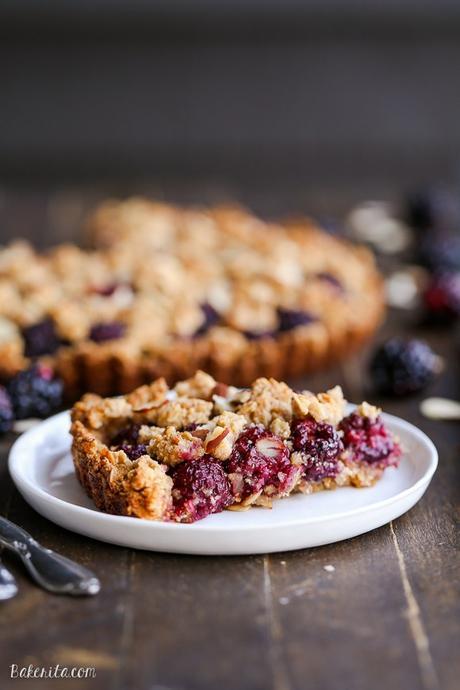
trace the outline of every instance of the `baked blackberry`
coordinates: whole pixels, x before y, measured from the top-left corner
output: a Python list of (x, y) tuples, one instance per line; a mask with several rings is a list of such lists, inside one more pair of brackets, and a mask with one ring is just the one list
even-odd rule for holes
[(269, 486), (274, 492), (285, 493), (291, 489), (291, 480), (298, 470), (290, 463), (290, 453), (288, 448), (281, 438), (269, 432), (262, 426), (252, 426), (241, 433), (234, 445), (230, 458), (225, 464), (225, 470), (229, 475), (233, 495), (239, 499), (243, 499), (264, 489)]
[(203, 322), (200, 326), (195, 333), (195, 337), (203, 335), (212, 327), (218, 324), (220, 317), (217, 311), (208, 303), (204, 303), (200, 305), (203, 313)]
[(220, 512), (233, 503), (233, 498), (230, 492), (229, 483), (221, 464), (209, 456), (204, 456), (198, 459), (181, 463), (172, 471), (173, 487), (172, 491), (173, 503), (173, 511), (176, 519), (183, 522), (193, 522), (203, 518), (213, 513)]
[(267, 338), (271, 338), (275, 337), (275, 332), (271, 331), (259, 331), (261, 332), (247, 330), (243, 332), (247, 339), (252, 341), (255, 340), (259, 340)]
[(134, 291), (133, 285), (128, 282), (114, 282), (101, 286), (93, 287), (90, 293), (99, 295), (102, 297), (111, 297), (117, 290), (122, 289), (128, 290), (132, 292)]
[(303, 476), (310, 481), (318, 481), (328, 477), (335, 477), (338, 472), (338, 456), (343, 447), (340, 438), (332, 425), (315, 421), (311, 416), (307, 418), (295, 420), (292, 424), (292, 442), (293, 450), (301, 453), (304, 465)]
[(124, 451), (130, 460), (134, 461), (142, 456), (147, 454), (147, 447), (143, 444), (128, 444), (124, 443), (117, 447), (115, 450)]
[(0, 434), (6, 433), (12, 428), (14, 420), (14, 415), (11, 400), (6, 390), (3, 386), (0, 386)]
[(316, 278), (326, 282), (333, 287), (339, 292), (343, 292), (344, 290), (343, 284), (341, 282), (337, 277), (332, 274), (328, 272), (321, 272), (316, 274)]
[(339, 427), (343, 432), (343, 442), (345, 449), (350, 451), (352, 460), (372, 464), (384, 468), (396, 464), (401, 454), (401, 448), (392, 435), (387, 429), (379, 415), (374, 418), (367, 417), (354, 412), (342, 420)]
[(386, 395), (402, 396), (420, 391), (432, 381), (440, 369), (441, 360), (425, 342), (415, 339), (407, 341), (395, 337), (382, 345), (375, 353), (370, 365), (370, 372), (376, 392)]
[(121, 430), (111, 441), (110, 446), (112, 450), (120, 451), (124, 451), (131, 460), (135, 460), (143, 455), (147, 454), (147, 449), (146, 445), (138, 442), (140, 425), (134, 424)]
[(317, 320), (311, 313), (302, 310), (288, 309), (279, 307), (277, 311), (278, 311), (279, 324), (278, 329), (280, 332), (284, 332), (292, 330), (298, 327), (308, 325)]
[(34, 365), (28, 369), (20, 372), (13, 377), (7, 385), (7, 389), (13, 407), (15, 418), (20, 419), (32, 417), (45, 418), (58, 410), (62, 403), (63, 385), (62, 381), (54, 376), (51, 369), (42, 365)]
[(58, 349), (61, 344), (55, 328), (54, 322), (50, 319), (46, 319), (38, 323), (24, 328), (22, 332), (24, 340), (24, 352), (26, 357), (37, 357), (54, 353)]
[(460, 272), (454, 272), (450, 273), (446, 273), (433, 277), (424, 294), (424, 304), (429, 317), (440, 322), (450, 323), (460, 317)]
[(98, 343), (118, 339), (123, 337), (126, 329), (124, 324), (120, 322), (115, 321), (113, 322), (101, 323), (95, 324), (91, 327), (89, 336), (90, 340)]

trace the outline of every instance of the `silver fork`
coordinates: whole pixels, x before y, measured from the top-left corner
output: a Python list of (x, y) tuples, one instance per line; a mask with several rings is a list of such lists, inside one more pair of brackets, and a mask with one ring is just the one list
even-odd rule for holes
[(42, 546), (26, 531), (0, 515), (0, 545), (12, 551), (19, 556), (23, 564), (33, 579), (43, 588), (54, 593), (76, 596), (96, 595), (100, 590), (100, 583), (98, 579), (91, 571), (75, 562)]
[(18, 590), (17, 584), (15, 579), (11, 572), (5, 567), (0, 558), (0, 601), (7, 600), (13, 597), (17, 594)]

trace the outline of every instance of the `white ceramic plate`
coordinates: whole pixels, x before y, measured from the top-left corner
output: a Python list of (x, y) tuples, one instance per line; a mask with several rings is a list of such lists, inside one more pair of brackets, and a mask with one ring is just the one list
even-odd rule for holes
[(396, 417), (383, 415), (389, 427), (399, 436), (406, 451), (398, 469), (387, 469), (383, 478), (375, 487), (362, 489), (346, 488), (322, 492), (308, 496), (298, 494), (277, 502), (272, 510), (257, 508), (244, 512), (227, 511), (207, 518), (192, 525), (165, 523), (105, 514), (98, 511), (86, 495), (75, 477), (70, 453), (69, 414), (65, 412), (48, 419), (21, 436), (12, 447), (9, 459), (9, 469), (14, 482), (26, 501), (42, 515), (65, 528), (106, 542), (148, 550), (192, 554), (249, 554), (285, 551), (322, 545), (353, 537), (379, 527), (409, 510), (423, 495), (437, 466), (437, 452), (429, 438), (414, 426)]

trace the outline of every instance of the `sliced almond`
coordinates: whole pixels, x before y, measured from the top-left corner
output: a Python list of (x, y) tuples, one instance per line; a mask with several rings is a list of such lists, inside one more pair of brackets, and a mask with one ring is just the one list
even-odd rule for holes
[(421, 413), (427, 418), (439, 420), (455, 420), (460, 419), (460, 402), (454, 400), (438, 397), (430, 397), (421, 402), (420, 409)]
[(224, 429), (218, 436), (210, 440), (206, 445), (206, 452), (212, 454), (220, 444), (226, 437), (230, 433), (230, 429)]
[(259, 439), (256, 443), (256, 447), (259, 452), (264, 455), (268, 457), (277, 457), (284, 452), (285, 446), (283, 442), (279, 439), (267, 437)]

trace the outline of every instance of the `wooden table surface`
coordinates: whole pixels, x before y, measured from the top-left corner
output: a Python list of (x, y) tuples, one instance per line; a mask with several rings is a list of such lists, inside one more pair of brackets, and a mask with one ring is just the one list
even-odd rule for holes
[[(71, 533), (42, 518), (22, 500), (9, 478), (6, 463), (12, 436), (0, 442), (0, 512), (27, 529), (43, 544), (92, 568), (102, 580), (102, 591), (96, 598), (76, 599), (49, 595), (32, 584), (12, 557), (4, 553), (5, 564), (16, 574), (21, 592), (15, 599), (1, 604), (0, 688), (18, 687), (18, 680), (10, 680), (10, 665), (96, 667), (96, 679), (21, 681), (37, 690), (69, 687), (126, 690), (381, 690), (393, 689), (452, 690), (458, 687), (460, 669), (459, 560), (456, 545), (456, 510), (459, 494), (459, 425), (423, 419), (418, 408), (423, 395), (398, 401), (381, 401), (372, 396), (372, 402), (384, 404), (385, 410), (401, 416), (423, 429), (434, 441), (440, 453), (439, 468), (425, 496), (408, 514), (381, 528), (352, 540), (308, 550), (255, 557), (196, 557), (151, 553), (108, 545)], [(407, 313), (391, 314), (381, 335), (398, 332), (425, 336), (447, 363), (445, 371), (427, 392), (458, 397), (458, 347), (451, 331), (417, 331)], [(346, 365), (295, 383), (318, 391), (339, 382), (351, 401), (367, 397), (364, 352)], [(49, 227), (37, 211), (46, 205), (38, 194), (25, 211), (18, 195), (2, 204), (4, 226), (9, 232), (31, 234), (29, 218), (35, 228)], [(61, 236), (72, 236), (71, 223), (64, 222)]]

